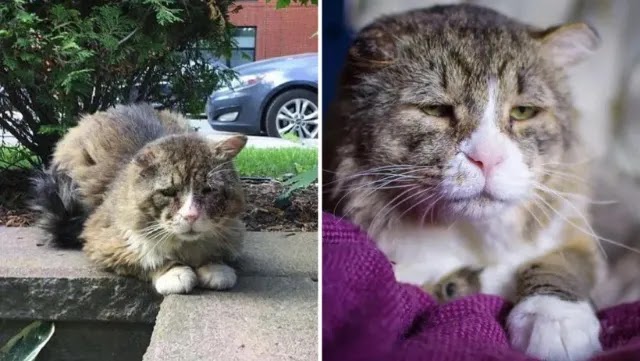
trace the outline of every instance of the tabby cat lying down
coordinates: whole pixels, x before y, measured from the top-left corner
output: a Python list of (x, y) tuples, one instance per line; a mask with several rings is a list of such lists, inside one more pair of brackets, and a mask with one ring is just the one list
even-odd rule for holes
[[(540, 29), (520, 23), (488, 9), (469, 5), (436, 6), (383, 18), (364, 28), (352, 44), (335, 104), (323, 137), (325, 207), (363, 227), (394, 265), (397, 280), (423, 286), (442, 300), (474, 292), (500, 295), (517, 303), (506, 320), (512, 346), (533, 356), (548, 360), (585, 360), (600, 350), (600, 326), (589, 296), (604, 267), (595, 240), (590, 234), (585, 203), (588, 193), (581, 181), (586, 175), (576, 137), (576, 116), (566, 80), (566, 69), (587, 57), (598, 46), (599, 38), (593, 29), (582, 23)], [(458, 284), (468, 276), (471, 282)]]
[(233, 287), (236, 281), (236, 272), (225, 263), (234, 260), (239, 256), (245, 225), (238, 219), (244, 208), (244, 198), (241, 184), (231, 161), (245, 146), (246, 136), (234, 136), (220, 142), (215, 142), (188, 131), (187, 121), (177, 114), (165, 111), (159, 112), (148, 105), (120, 106), (85, 117), (57, 144), (51, 167), (35, 179), (33, 207), (41, 212), (39, 224), (52, 244), (62, 247), (82, 246), (90, 259), (98, 265), (115, 273), (151, 281), (160, 294), (188, 293), (196, 286), (219, 290)]

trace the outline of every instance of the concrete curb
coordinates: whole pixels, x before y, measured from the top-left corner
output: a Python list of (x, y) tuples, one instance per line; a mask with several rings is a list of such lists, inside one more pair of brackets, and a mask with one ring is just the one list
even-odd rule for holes
[(205, 292), (199, 295), (184, 296), (178, 295), (167, 297), (163, 303), (152, 335), (150, 344), (144, 357), (144, 361), (240, 360), (244, 361), (317, 360), (317, 283), (305, 278), (271, 277), (246, 277), (239, 280), (239, 284), (230, 292)]
[[(0, 319), (40, 319), (74, 321), (86, 320), (153, 323), (163, 298), (154, 292), (150, 284), (133, 279), (119, 277), (99, 270), (88, 261), (82, 252), (77, 250), (65, 251), (35, 245), (41, 236), (36, 228), (14, 228), (0, 227), (0, 304)], [(238, 267), (241, 280), (244, 276), (313, 278), (317, 277), (317, 248), (316, 233), (264, 233), (252, 232), (247, 235), (245, 253)]]

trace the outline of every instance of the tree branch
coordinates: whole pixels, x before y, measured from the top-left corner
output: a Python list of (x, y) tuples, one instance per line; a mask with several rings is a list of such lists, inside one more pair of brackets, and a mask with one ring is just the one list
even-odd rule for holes
[(138, 32), (139, 28), (140, 27), (137, 27), (126, 36), (118, 42), (117, 46), (119, 46), (121, 45), (128, 40), (134, 35)]
[(35, 148), (35, 143), (31, 140), (22, 135), (25, 133), (21, 131), (14, 127), (13, 119), (8, 117), (5, 111), (0, 112), (0, 128), (1, 128), (7, 131), (18, 140), (20, 144), (32, 150)]

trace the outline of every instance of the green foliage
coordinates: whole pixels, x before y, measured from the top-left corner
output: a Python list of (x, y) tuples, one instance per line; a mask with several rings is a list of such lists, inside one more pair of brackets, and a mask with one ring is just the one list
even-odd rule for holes
[(21, 146), (0, 146), (0, 169), (7, 169), (22, 168), (29, 169), (41, 162), (40, 159), (27, 149)]
[(295, 190), (308, 187), (314, 183), (318, 180), (318, 169), (317, 165), (289, 179), (284, 184), (287, 188), (285, 192), (278, 197), (279, 200), (287, 199)]
[(287, 174), (297, 174), (308, 170), (317, 166), (317, 149), (290, 147), (292, 148), (259, 148), (247, 147), (238, 155), (234, 162), (240, 176), (262, 177), (281, 178)]
[[(292, 3), (304, 5), (316, 5), (318, 4), (318, 0), (276, 0), (276, 8), (279, 9), (289, 7)], [(269, 2), (272, 0), (267, 0), (265, 1)]]
[[(104, 110), (118, 103), (144, 101), (158, 102), (184, 112), (201, 112), (206, 97), (219, 82), (228, 81), (233, 75), (232, 71), (211, 65), (211, 57), (229, 56), (233, 47), (232, 26), (228, 20), (232, 0), (56, 0), (44, 1), (6, 0), (0, 3), (0, 126), (16, 137), (22, 145), (44, 160), (48, 158), (56, 141), (65, 130), (74, 124), (80, 114)], [(15, 112), (22, 114), (22, 120), (11, 116)]]
[(35, 360), (38, 354), (50, 339), (55, 331), (55, 325), (51, 322), (45, 322), (37, 321), (30, 324), (19, 333), (8, 341), (8, 343), (0, 349), (0, 360), (7, 361), (31, 361)]

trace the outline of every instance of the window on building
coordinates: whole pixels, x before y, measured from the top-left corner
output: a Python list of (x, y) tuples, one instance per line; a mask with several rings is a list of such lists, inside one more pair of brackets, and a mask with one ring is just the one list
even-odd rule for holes
[(233, 52), (231, 58), (227, 60), (227, 66), (232, 67), (255, 61), (256, 39), (256, 27), (235, 27), (233, 35), (238, 47), (231, 51)]

